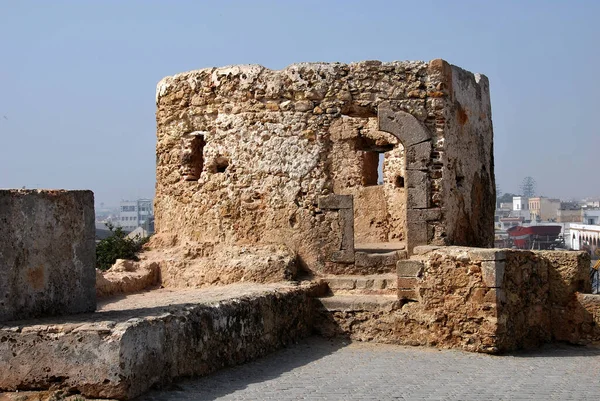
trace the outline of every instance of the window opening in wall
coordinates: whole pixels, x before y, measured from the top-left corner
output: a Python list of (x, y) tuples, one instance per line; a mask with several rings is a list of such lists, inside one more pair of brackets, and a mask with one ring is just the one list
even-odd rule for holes
[(395, 179), (395, 186), (398, 188), (404, 188), (404, 177), (400, 176), (396, 176)]
[(363, 169), (362, 180), (364, 186), (373, 186), (378, 185), (379, 177), (379, 157), (380, 153), (373, 151), (363, 151)]
[(198, 132), (194, 132), (183, 137), (181, 157), (181, 170), (182, 178), (186, 181), (194, 181), (198, 180), (203, 169), (204, 160), (203, 159), (203, 151), (205, 144), (205, 142), (203, 134)]
[(378, 172), (377, 185), (382, 185), (384, 181), (383, 176), (383, 168), (384, 160), (385, 156), (384, 153), (379, 153), (378, 163), (378, 167), (377, 172)]
[(225, 173), (229, 165), (229, 161), (226, 157), (222, 156), (218, 156), (215, 160), (213, 171), (215, 173)]
[(362, 151), (363, 159), (362, 184), (365, 186), (372, 186), (381, 185), (384, 183), (383, 174), (383, 166), (385, 157), (385, 153), (393, 148), (393, 144), (378, 145), (373, 140), (366, 138), (361, 138), (357, 144), (357, 149)]

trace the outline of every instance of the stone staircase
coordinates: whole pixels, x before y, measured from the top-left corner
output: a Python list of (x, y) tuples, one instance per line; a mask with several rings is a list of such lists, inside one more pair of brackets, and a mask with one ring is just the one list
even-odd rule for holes
[(318, 299), (325, 309), (329, 311), (350, 311), (367, 309), (372, 310), (390, 306), (398, 301), (398, 277), (396, 273), (396, 265), (398, 261), (406, 259), (407, 255), (404, 242), (393, 242), (389, 243), (355, 244), (355, 262), (353, 266), (347, 269), (341, 274), (329, 274), (320, 278), (320, 282), (328, 286), (328, 295)]

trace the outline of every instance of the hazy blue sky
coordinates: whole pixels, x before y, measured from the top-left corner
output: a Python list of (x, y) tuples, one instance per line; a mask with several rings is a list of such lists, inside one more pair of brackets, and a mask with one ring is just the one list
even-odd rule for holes
[(502, 192), (517, 191), (523, 177), (531, 174), (537, 181), (540, 194), (565, 198), (600, 195), (598, 176), (600, 134), (595, 115), (599, 112), (600, 76), (600, 2), (596, 1), (315, 1), (57, 1), (0, 1), (0, 187), (90, 188), (95, 192), (97, 203), (117, 204), (119, 200), (154, 195), (155, 85), (163, 76), (205, 67), (255, 62), (276, 70), (299, 61), (422, 60), (441, 58), (471, 71), (484, 73), (490, 78), (495, 136), (496, 178)]

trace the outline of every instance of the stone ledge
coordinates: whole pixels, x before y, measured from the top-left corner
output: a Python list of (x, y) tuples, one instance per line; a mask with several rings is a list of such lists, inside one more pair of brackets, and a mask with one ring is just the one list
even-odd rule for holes
[(84, 397), (131, 399), (141, 394), (153, 385), (167, 383), (180, 376), (204, 375), (223, 367), (238, 364), (256, 358), (309, 334), (311, 329), (312, 309), (308, 294), (313, 286), (240, 284), (199, 290), (159, 290), (106, 301), (98, 313), (31, 321), (13, 322), (0, 327), (0, 360), (8, 362), (0, 372), (0, 390), (8, 391), (34, 389), (63, 388), (80, 392)]
[(329, 311), (357, 311), (394, 310), (398, 305), (398, 300), (397, 296), (377, 295), (334, 295), (334, 296), (319, 298), (318, 300), (322, 304), (323, 308)]

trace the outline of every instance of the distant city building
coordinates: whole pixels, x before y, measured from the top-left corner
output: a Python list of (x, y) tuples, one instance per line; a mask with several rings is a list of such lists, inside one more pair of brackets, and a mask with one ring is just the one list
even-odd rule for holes
[(583, 222), (582, 217), (582, 210), (580, 209), (573, 210), (569, 209), (559, 209), (557, 212), (557, 222), (564, 223), (579, 223)]
[(531, 221), (556, 221), (558, 212), (562, 202), (558, 199), (552, 199), (544, 197), (535, 197), (533, 198), (529, 198), (528, 202), (529, 204), (529, 210), (531, 217)]
[(594, 255), (600, 243), (600, 225), (572, 224), (570, 226), (571, 247), (575, 250), (585, 250)]
[(582, 220), (581, 220), (584, 224), (591, 225), (599, 225), (600, 223), (600, 209), (593, 209), (585, 208), (587, 209), (582, 209)]
[(513, 196), (512, 210), (511, 217), (520, 217), (524, 219), (524, 221), (531, 221), (531, 217), (529, 209), (529, 198), (522, 196)]
[(600, 199), (596, 198), (587, 198), (583, 200), (583, 205), (584, 207), (595, 208), (600, 208)]
[(579, 203), (575, 202), (561, 202), (560, 208), (557, 212), (557, 222), (566, 223), (579, 223), (583, 222), (582, 217), (582, 209)]
[(134, 201), (121, 201), (118, 225), (127, 231), (132, 231), (139, 227), (144, 228), (147, 232), (152, 233), (154, 230), (154, 224), (153, 201), (150, 199), (139, 199)]

